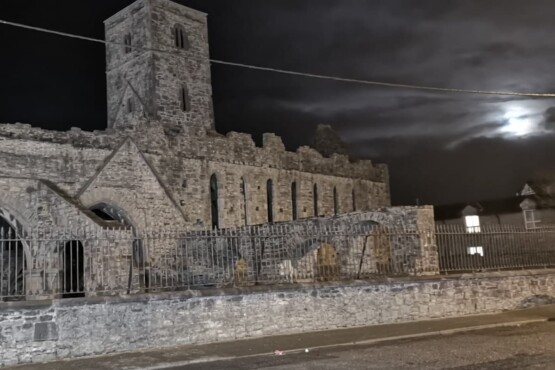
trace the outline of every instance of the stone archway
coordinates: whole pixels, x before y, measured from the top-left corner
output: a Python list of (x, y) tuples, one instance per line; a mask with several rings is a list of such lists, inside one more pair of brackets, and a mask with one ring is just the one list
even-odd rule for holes
[(337, 254), (336, 250), (332, 245), (327, 243), (323, 243), (317, 250), (317, 264), (316, 269), (317, 275), (317, 279), (325, 281), (338, 279), (340, 275), (340, 269), (339, 258)]
[(391, 240), (392, 236), (385, 227), (377, 227), (372, 234), (371, 240), (372, 246), (371, 254), (375, 262), (375, 269), (378, 274), (387, 275), (393, 272), (392, 262), (391, 260), (392, 250)]
[(128, 291), (128, 295), (132, 286), (133, 270), (136, 269), (139, 273), (139, 284), (141, 288), (147, 290), (150, 286), (150, 275), (143, 241), (135, 225), (127, 213), (121, 208), (107, 202), (99, 202), (89, 207), (89, 210), (105, 221), (113, 221), (118, 224), (130, 228), (133, 234), (132, 257), (129, 267)]
[(63, 252), (60, 257), (61, 257), (62, 272), (61, 276), (62, 280), (62, 298), (68, 298), (85, 297), (85, 285), (84, 262), (84, 250), (82, 242), (78, 240), (71, 240), (66, 242), (63, 247)]
[(125, 226), (134, 227), (126, 212), (120, 208), (108, 203), (104, 202), (99, 202), (88, 208), (95, 214), (102, 219), (106, 221), (115, 221)]
[(0, 207), (0, 300), (22, 300), (26, 298), (27, 293), (27, 280), (31, 258), (31, 250), (27, 231), (23, 227), (16, 217), (4, 207)]

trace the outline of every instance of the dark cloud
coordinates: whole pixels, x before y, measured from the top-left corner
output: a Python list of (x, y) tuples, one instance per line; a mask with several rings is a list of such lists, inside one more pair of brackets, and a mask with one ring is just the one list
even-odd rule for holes
[[(555, 153), (552, 149), (555, 136), (550, 135), (525, 140), (519, 139), (506, 140), (501, 138), (493, 139), (483, 138), (466, 142), (450, 150), (443, 150), (441, 140), (408, 137), (385, 140), (376, 140), (368, 143), (369, 154), (377, 155), (371, 150), (377, 146), (382, 156), (378, 159), (389, 162), (390, 167), (392, 192), (398, 195), (397, 202), (404, 204), (414, 204), (416, 198), (425, 203), (441, 203), (448, 199), (464, 201), (479, 199), (489, 199), (514, 195), (527, 179), (542, 171), (555, 171)], [(399, 153), (390, 148), (402, 148), (403, 153)], [(365, 155), (367, 151), (363, 150), (359, 155)]]
[(544, 114), (545, 118), (545, 127), (550, 130), (555, 130), (555, 107), (549, 107), (545, 112)]

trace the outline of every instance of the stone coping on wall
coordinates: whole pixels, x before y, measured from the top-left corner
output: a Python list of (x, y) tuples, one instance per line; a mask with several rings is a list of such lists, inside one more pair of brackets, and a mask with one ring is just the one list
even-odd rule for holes
[(369, 285), (380, 284), (394, 285), (405, 284), (414, 286), (422, 283), (455, 281), (503, 279), (509, 277), (555, 275), (555, 269), (539, 269), (535, 270), (512, 270), (425, 276), (417, 276), (389, 277), (372, 279), (315, 283), (304, 283), (281, 285), (266, 285), (242, 287), (218, 288), (148, 293), (128, 295), (116, 295), (94, 296), (83, 298), (52, 299), (28, 301), (16, 301), (0, 302), (0, 311), (15, 311), (21, 309), (40, 309), (50, 307), (54, 305), (58, 307), (70, 307), (101, 304), (137, 303), (170, 300), (184, 301), (195, 298), (224, 297), (243, 296), (268, 293), (284, 293), (302, 290), (306, 291), (333, 288), (340, 288), (361, 287)]

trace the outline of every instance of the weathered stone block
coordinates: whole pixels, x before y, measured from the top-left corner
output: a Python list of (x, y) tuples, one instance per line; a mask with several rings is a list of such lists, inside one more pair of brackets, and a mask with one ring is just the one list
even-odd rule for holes
[(50, 322), (41, 322), (35, 324), (34, 337), (34, 341), (54, 341), (58, 340), (58, 328), (56, 323)]

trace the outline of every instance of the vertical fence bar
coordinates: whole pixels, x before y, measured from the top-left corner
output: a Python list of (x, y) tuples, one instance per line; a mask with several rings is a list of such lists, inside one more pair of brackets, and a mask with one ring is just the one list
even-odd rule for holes
[(12, 270), (12, 237), (13, 239), (12, 233), (13, 235), (12, 229), (9, 229), (8, 238), (8, 269), (7, 267), (8, 272), (8, 276), (7, 283), (8, 291), (7, 295), (9, 296), (13, 295), (11, 294)]
[(0, 302), (7, 294), (4, 290), (5, 273), (4, 268), (5, 262), (4, 251), (6, 243), (5, 240), (4, 228), (0, 226)]

